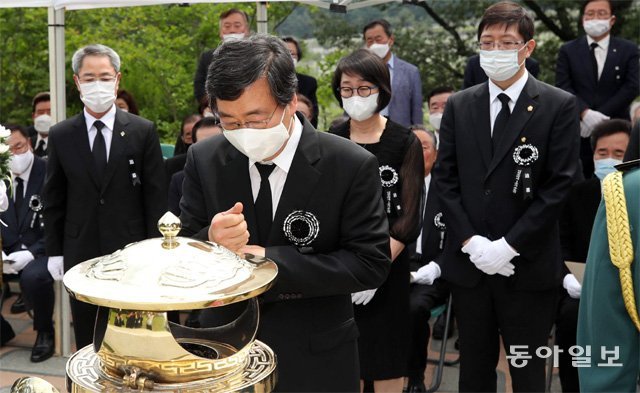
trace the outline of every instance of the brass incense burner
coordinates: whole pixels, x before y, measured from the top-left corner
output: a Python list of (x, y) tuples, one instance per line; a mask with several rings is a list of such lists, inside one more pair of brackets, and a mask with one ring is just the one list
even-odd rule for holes
[[(72, 392), (139, 391), (217, 392), (236, 391), (270, 392), (276, 381), (276, 359), (270, 348), (256, 339), (259, 319), (257, 296), (270, 288), (277, 274), (277, 266), (269, 259), (248, 254), (240, 256), (217, 244), (177, 236), (180, 229), (180, 220), (168, 212), (159, 220), (158, 228), (164, 237), (135, 242), (112, 254), (92, 259), (77, 265), (66, 273), (63, 282), (70, 295), (78, 300), (100, 306), (94, 334), (94, 343), (76, 352), (67, 363), (67, 389)], [(167, 311), (222, 307), (245, 300), (248, 307), (233, 321), (218, 327), (197, 329), (168, 322)]]

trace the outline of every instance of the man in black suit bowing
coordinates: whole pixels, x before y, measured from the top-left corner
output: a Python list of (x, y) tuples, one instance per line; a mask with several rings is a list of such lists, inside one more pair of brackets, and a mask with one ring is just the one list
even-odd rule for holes
[(501, 336), (508, 355), (525, 351), (532, 357), (524, 367), (514, 367), (522, 361), (510, 362), (513, 391), (544, 391), (544, 359), (535, 355), (536, 348), (546, 345), (553, 321), (557, 290), (561, 282), (562, 253), (559, 240), (557, 219), (561, 205), (569, 190), (576, 167), (579, 130), (578, 115), (575, 97), (561, 90), (538, 81), (526, 72), (524, 64), (535, 48), (533, 20), (520, 5), (510, 2), (501, 2), (488, 7), (478, 27), (481, 64), (490, 80), (450, 96), (441, 124), (439, 154), (434, 173), (435, 185), (443, 204), (447, 227), (447, 237), (443, 257), (442, 276), (451, 283), (458, 324), (461, 358), (459, 391), (496, 391), (496, 372)]
[[(158, 236), (157, 221), (167, 209), (167, 192), (161, 150), (154, 124), (147, 120), (120, 110), (114, 104), (120, 80), (120, 58), (112, 48), (97, 44), (81, 48), (73, 55), (72, 64), (74, 79), (85, 107), (83, 112), (52, 127), (49, 136), (47, 173), (44, 194), (45, 205), (44, 212), (46, 242), (49, 270), (55, 279), (62, 279), (62, 272), (88, 259), (111, 253), (132, 242)], [(77, 349), (81, 348), (93, 342), (93, 329), (97, 307), (71, 299), (71, 305)]]
[(206, 87), (211, 103), (220, 115), (223, 133), (192, 146), (188, 153), (181, 205), (183, 234), (215, 242), (237, 252), (246, 252), (271, 258), (279, 267), (278, 277), (273, 288), (262, 296), (261, 321), (258, 337), (273, 348), (278, 357), (278, 382), (276, 389), (280, 391), (359, 391), (359, 372), (356, 340), (358, 332), (353, 316), (350, 293), (378, 287), (385, 279), (390, 266), (389, 228), (382, 204), (378, 165), (375, 157), (346, 139), (316, 131), (311, 124), (295, 113), (297, 102), (295, 69), (289, 52), (282, 41), (275, 37), (260, 35), (243, 40), (224, 43), (214, 52)]

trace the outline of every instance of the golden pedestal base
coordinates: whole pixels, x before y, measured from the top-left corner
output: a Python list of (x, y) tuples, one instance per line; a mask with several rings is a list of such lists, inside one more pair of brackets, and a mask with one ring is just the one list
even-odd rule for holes
[[(199, 392), (237, 392), (268, 393), (272, 391), (277, 381), (276, 364), (276, 357), (272, 350), (265, 344), (257, 340), (253, 343), (245, 365), (234, 372), (223, 376), (176, 384), (152, 383), (143, 391), (192, 393)], [(92, 344), (75, 353), (68, 361), (66, 367), (67, 378), (66, 383), (68, 391), (74, 393), (105, 392), (125, 392), (142, 391), (139, 389), (132, 389), (125, 384), (122, 378), (117, 378), (102, 371), (99, 358), (93, 349)]]

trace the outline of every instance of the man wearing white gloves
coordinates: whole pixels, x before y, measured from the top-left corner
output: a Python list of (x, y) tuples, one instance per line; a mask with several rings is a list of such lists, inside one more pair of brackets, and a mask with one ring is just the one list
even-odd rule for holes
[(0, 218), (6, 225), (1, 227), (3, 244), (3, 274), (19, 274), (23, 300), (25, 305), (20, 311), (24, 311), (25, 307), (33, 310), (34, 320), (33, 326), (37, 333), (36, 341), (32, 349), (31, 362), (41, 362), (51, 357), (54, 351), (54, 328), (52, 320), (54, 303), (53, 279), (47, 269), (47, 259), (45, 255), (44, 234), (42, 215), (43, 205), (41, 195), (45, 177), (46, 165), (45, 161), (34, 155), (27, 132), (20, 128), (13, 128), (8, 141), (11, 153), (9, 164), (12, 176), (12, 190), (6, 211), (0, 214)]
[(577, 161), (579, 130), (579, 118), (575, 96), (537, 80), (526, 71), (524, 64), (535, 48), (533, 19), (519, 4), (505, 1), (493, 4), (485, 12), (478, 28), (478, 44), (481, 65), (490, 80), (454, 94), (449, 99), (441, 122), (438, 156), (433, 173), (435, 189), (443, 206), (447, 235), (441, 259), (442, 277), (450, 283), (456, 315), (461, 356), (459, 386), (460, 392), (497, 391), (496, 368), (500, 354), (500, 337), (508, 356), (525, 350), (531, 357), (522, 368), (510, 361), (510, 374), (514, 391), (545, 391), (545, 359), (535, 355), (536, 349), (547, 344), (555, 313), (557, 290), (562, 281), (562, 260), (557, 221), (560, 209), (572, 183)]
[(445, 220), (443, 216), (440, 202), (431, 181), (431, 171), (437, 156), (436, 134), (432, 131), (413, 126), (412, 129), (422, 145), (425, 177), (425, 203), (422, 211), (423, 223), (422, 230), (415, 244), (415, 250), (411, 244), (407, 247), (414, 252), (410, 259), (410, 306), (412, 343), (410, 348), (408, 367), (408, 393), (425, 392), (424, 377), (427, 360), (427, 349), (431, 333), (429, 323), (432, 309), (446, 302), (450, 292), (447, 284), (441, 279), (440, 258), (444, 244), (446, 232)]
[(608, 0), (589, 0), (584, 3), (582, 15), (582, 24), (586, 35), (566, 43), (560, 49), (557, 60), (556, 71), (556, 86), (577, 96), (581, 120), (580, 126), (581, 142), (580, 159), (581, 157), (585, 178), (590, 178), (593, 172), (592, 151), (590, 147), (589, 138), (595, 126), (602, 121), (611, 118), (629, 119), (629, 105), (640, 94), (639, 81), (639, 57), (637, 44), (611, 35), (611, 30), (616, 22), (615, 9), (612, 2)]

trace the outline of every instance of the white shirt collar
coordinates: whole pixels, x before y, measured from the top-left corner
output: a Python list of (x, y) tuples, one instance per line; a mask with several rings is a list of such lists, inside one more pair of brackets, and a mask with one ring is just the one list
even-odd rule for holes
[[(302, 124), (294, 114), (294, 120), (293, 129), (291, 134), (284, 148), (280, 154), (272, 160), (275, 165), (286, 173), (288, 174), (291, 165), (301, 137), (302, 131)], [(249, 159), (249, 167), (252, 167), (256, 162), (256, 161)]]
[(515, 104), (525, 85), (528, 79), (528, 72), (525, 68), (524, 74), (516, 81), (504, 91), (499, 87), (490, 79), (488, 80), (489, 84), (490, 103), (494, 102), (499, 94), (504, 93), (510, 98), (512, 104), (511, 109)]
[(593, 42), (597, 42), (598, 46), (606, 52), (608, 48), (610, 42), (611, 34), (606, 34), (608, 35), (599, 41), (596, 41), (591, 37), (588, 35), (586, 36), (588, 45), (589, 47)]
[(94, 117), (88, 113), (86, 107), (83, 110), (85, 118), (87, 130), (89, 132), (93, 126), (93, 125), (96, 120), (100, 120), (111, 132), (114, 128), (116, 109), (115, 103), (108, 112), (99, 119)]
[(33, 146), (34, 149), (37, 148), (38, 144), (41, 141), (39, 140), (44, 140), (46, 145), (48, 141), (48, 133), (46, 137), (43, 137), (42, 134), (38, 133), (37, 132), (37, 137), (35, 146)]
[(391, 55), (387, 63), (389, 68), (392, 70), (394, 69), (395, 57), (393, 53), (391, 53)]

